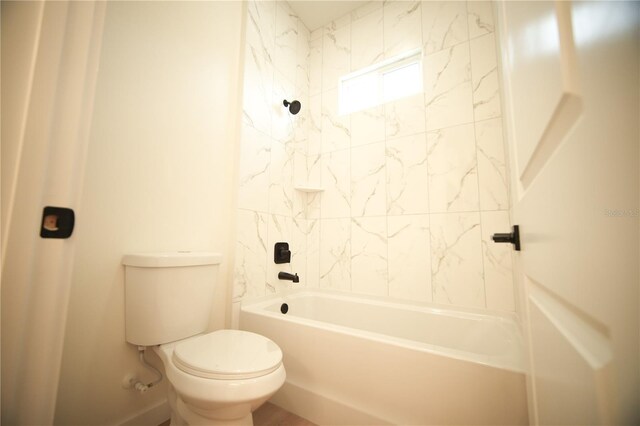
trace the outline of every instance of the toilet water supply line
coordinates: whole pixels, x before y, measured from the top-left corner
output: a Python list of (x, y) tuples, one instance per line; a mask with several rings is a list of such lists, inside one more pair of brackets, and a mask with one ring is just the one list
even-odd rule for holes
[(145, 392), (150, 388), (156, 385), (162, 381), (163, 377), (162, 373), (155, 367), (147, 362), (144, 356), (146, 348), (145, 346), (138, 346), (139, 355), (139, 359), (142, 364), (148, 369), (152, 371), (156, 374), (158, 378), (154, 381), (147, 384), (142, 383), (141, 381), (136, 379), (132, 379), (131, 382), (133, 388), (141, 393)]

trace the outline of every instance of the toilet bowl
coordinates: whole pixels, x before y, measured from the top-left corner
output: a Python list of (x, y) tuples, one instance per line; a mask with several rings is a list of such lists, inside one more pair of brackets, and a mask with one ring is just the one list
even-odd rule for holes
[(169, 398), (174, 414), (171, 424), (252, 425), (252, 412), (260, 406), (282, 386), (286, 376), (282, 360), (282, 352), (274, 342), (262, 336), (248, 332), (236, 330), (220, 330), (214, 332), (154, 347), (155, 351), (163, 362), (167, 377), (173, 388)]
[(280, 348), (266, 337), (240, 330), (221, 330), (207, 333), (221, 255), (216, 253), (174, 252), (172, 253), (132, 254), (122, 257), (125, 268), (125, 294), (126, 340), (136, 346), (151, 346), (162, 361), (169, 384), (169, 402), (172, 410), (171, 425), (252, 425), (252, 413), (282, 386), (286, 376)]

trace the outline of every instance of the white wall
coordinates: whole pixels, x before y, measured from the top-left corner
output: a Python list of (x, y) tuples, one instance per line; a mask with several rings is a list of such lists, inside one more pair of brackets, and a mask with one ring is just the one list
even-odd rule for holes
[[(228, 266), (233, 260), (229, 247), (233, 238), (236, 148), (243, 5), (239, 2), (113, 2), (108, 4), (86, 169), (83, 201), (77, 220), (76, 235), (78, 248), (75, 261), (55, 424), (97, 424), (116, 423), (166, 398), (166, 383), (142, 395), (121, 388), (121, 381), (126, 373), (134, 373), (146, 380), (151, 376), (138, 364), (136, 349), (124, 341), (124, 270), (120, 263), (123, 253), (144, 251), (193, 250), (215, 250), (225, 255), (217, 287), (212, 329), (225, 326), (229, 296), (226, 291)], [(151, 362), (160, 363), (154, 355)]]

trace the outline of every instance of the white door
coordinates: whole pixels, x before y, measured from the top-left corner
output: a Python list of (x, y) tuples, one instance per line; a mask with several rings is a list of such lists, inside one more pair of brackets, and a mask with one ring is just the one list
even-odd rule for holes
[(53, 423), (63, 346), (76, 238), (40, 238), (40, 231), (43, 224), (43, 208), (47, 206), (77, 209), (80, 203), (85, 154), (92, 111), (95, 80), (97, 75), (103, 22), (106, 6), (104, 2), (2, 2), (0, 11), (2, 28), (2, 100), (3, 121), (1, 134), (2, 172), (1, 268), (1, 406), (0, 424), (44, 425)]
[(636, 2), (502, 2), (497, 6), (507, 129), (511, 159), (513, 223), (520, 225), (522, 250), (516, 255), (520, 292), (520, 308), (523, 315), (531, 368), (529, 378), (530, 417), (533, 424), (606, 424), (633, 423), (639, 420), (639, 222), (639, 106), (640, 4)]

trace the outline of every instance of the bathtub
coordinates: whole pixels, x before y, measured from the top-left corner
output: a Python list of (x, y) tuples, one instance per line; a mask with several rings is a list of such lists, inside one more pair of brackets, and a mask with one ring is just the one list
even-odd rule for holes
[(319, 424), (492, 424), (528, 424), (526, 390), (521, 337), (517, 325), (512, 317), (432, 305), (428, 306), (320, 290), (302, 290), (288, 294), (242, 304), (240, 311), (240, 328), (267, 336), (278, 344), (283, 352), (287, 378), (284, 387), (271, 399), (275, 404)]

